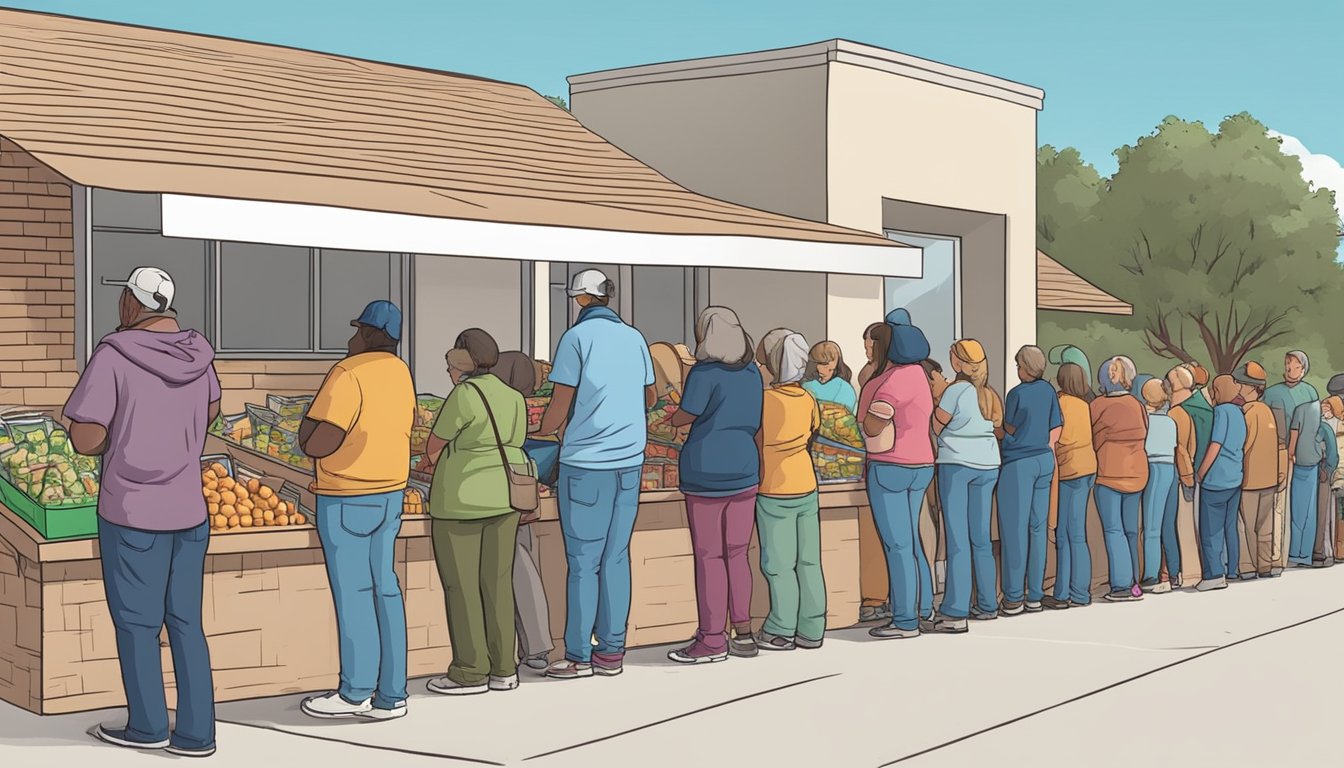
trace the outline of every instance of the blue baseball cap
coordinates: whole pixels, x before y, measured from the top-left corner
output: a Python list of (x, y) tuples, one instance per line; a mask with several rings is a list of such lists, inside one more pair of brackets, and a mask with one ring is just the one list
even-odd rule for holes
[(368, 304), (359, 317), (350, 324), (354, 326), (366, 326), (383, 331), (396, 342), (400, 340), (402, 324), (402, 314), (396, 305), (389, 301), (383, 300), (377, 300)]

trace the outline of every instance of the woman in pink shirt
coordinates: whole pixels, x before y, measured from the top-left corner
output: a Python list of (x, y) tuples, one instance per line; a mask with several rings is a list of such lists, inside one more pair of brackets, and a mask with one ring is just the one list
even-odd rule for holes
[(929, 344), (921, 330), (910, 324), (909, 314), (902, 308), (889, 313), (886, 321), (892, 332), (892, 340), (885, 359), (877, 360), (874, 376), (864, 385), (859, 405), (868, 446), (867, 490), (873, 515), (886, 554), (893, 619), (891, 624), (869, 630), (872, 636), (886, 640), (918, 637), (922, 621), (931, 621), (933, 610), (932, 574), (919, 535), (919, 519), (922, 501), (933, 476), (934, 455), (931, 433), (933, 402), (929, 381), (920, 362), (929, 357)]

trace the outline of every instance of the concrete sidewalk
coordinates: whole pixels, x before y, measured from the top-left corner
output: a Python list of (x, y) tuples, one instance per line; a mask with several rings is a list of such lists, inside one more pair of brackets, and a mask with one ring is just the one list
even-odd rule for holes
[[(315, 722), (298, 712), (299, 696), (220, 705), (218, 766), (300, 759), (314, 765), (367, 760), (382, 766), (534, 765), (545, 768), (634, 764), (648, 766), (751, 764), (774, 766), (961, 766), (979, 764), (1052, 766), (1221, 765), (1271, 764), (1288, 758), (1320, 761), (1344, 756), (1333, 739), (1344, 692), (1335, 664), (1344, 636), (1344, 566), (1323, 571), (1293, 571), (1280, 579), (1237, 586), (1218, 593), (1157, 595), (1137, 604), (1108, 605), (973, 624), (970, 635), (873, 642), (862, 629), (830, 633), (825, 648), (684, 669), (665, 660), (663, 648), (633, 652), (622, 677), (557, 683), (528, 675), (518, 691), (455, 699), (432, 696), (415, 680), (408, 717), (389, 723)], [(98, 722), (120, 723), (119, 710), (40, 719), (8, 706), (0, 710), (0, 753), (20, 766), (71, 766), (90, 759), (101, 766), (139, 765), (168, 756), (130, 753), (96, 744), (84, 732)]]

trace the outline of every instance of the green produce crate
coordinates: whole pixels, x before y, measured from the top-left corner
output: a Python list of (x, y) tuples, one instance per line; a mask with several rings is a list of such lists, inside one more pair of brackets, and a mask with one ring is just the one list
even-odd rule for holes
[(61, 540), (93, 537), (97, 535), (97, 503), (76, 506), (59, 506), (49, 508), (32, 499), (13, 485), (8, 478), (0, 474), (0, 501), (30, 524), (48, 540)]

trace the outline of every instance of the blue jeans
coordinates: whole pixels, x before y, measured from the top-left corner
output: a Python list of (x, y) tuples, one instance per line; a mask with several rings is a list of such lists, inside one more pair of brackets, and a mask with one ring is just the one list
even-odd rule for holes
[(629, 548), (637, 514), (641, 471), (639, 467), (614, 470), (584, 470), (561, 464), (559, 471), (558, 501), (568, 569), (565, 637), (566, 659), (581, 663), (590, 663), (594, 649), (591, 639), (597, 638), (597, 652), (604, 656), (623, 657), (631, 599), (631, 574)]
[(1294, 464), (1292, 471), (1292, 478), (1290, 496), (1291, 522), (1292, 529), (1290, 538), (1289, 561), (1295, 564), (1311, 565), (1316, 534), (1316, 523), (1319, 487), (1317, 466), (1302, 466)]
[(1168, 575), (1173, 585), (1178, 583), (1182, 569), (1182, 561), (1178, 528), (1178, 521), (1179, 503), (1183, 493), (1179, 479), (1175, 478), (1171, 484), (1166, 503), (1166, 509), (1163, 516), (1161, 540)]
[(969, 615), (972, 584), (976, 595), (976, 605), (980, 612), (992, 614), (997, 610), (996, 566), (991, 535), (991, 514), (993, 494), (998, 478), (998, 469), (980, 469), (952, 464), (940, 464), (937, 469), (937, 482), (946, 539), (947, 559), (946, 586), (940, 612), (949, 618), (962, 619)]
[(357, 703), (373, 698), (373, 706), (385, 709), (395, 708), (407, 699), (407, 634), (405, 608), (400, 586), (394, 570), (395, 542), (400, 528), (403, 499), (402, 490), (388, 493), (345, 497), (317, 496), (316, 525), (323, 551), (335, 609), (340, 660), (339, 695), (348, 702)]
[(1204, 487), (1199, 492), (1199, 532), (1202, 560), (1202, 577), (1207, 580), (1225, 578), (1228, 574), (1228, 561), (1235, 565), (1239, 562), (1239, 551), (1226, 551), (1230, 536), (1226, 529), (1236, 527), (1240, 489), (1214, 490)]
[(1100, 485), (1095, 488), (1095, 497), (1103, 528), (1104, 539), (1108, 560), (1110, 587), (1112, 591), (1130, 591), (1135, 584), (1134, 550), (1138, 545), (1138, 532), (1141, 492), (1123, 493)]
[(160, 742), (171, 737), (163, 681), (160, 629), (167, 626), (177, 690), (176, 724), (171, 734), (172, 745), (189, 749), (209, 748), (215, 744), (214, 695), (209, 651), (202, 624), (203, 575), (209, 532), (206, 523), (184, 531), (154, 532), (120, 526), (98, 518), (98, 535), (106, 597), (114, 629), (128, 711), (127, 737), (135, 741)]
[(1048, 452), (1006, 463), (1002, 467), (998, 491), (998, 508), (1002, 563), (1002, 586), (1005, 602), (1023, 603), (1025, 581), (1025, 601), (1035, 603), (1044, 597), (1043, 584), (1046, 566), (1048, 538), (1047, 531), (1051, 485), (1055, 468), (1055, 457)]
[(1086, 520), (1089, 499), (1095, 480), (1095, 473), (1068, 480), (1061, 480), (1059, 485), (1058, 518), (1056, 533), (1057, 564), (1054, 597), (1062, 601), (1066, 600), (1079, 605), (1088, 605), (1091, 601), (1091, 556), (1087, 539)]
[(1173, 486), (1176, 482), (1175, 465), (1170, 463), (1149, 462), (1149, 480), (1142, 497), (1143, 582), (1155, 583), (1159, 580), (1163, 548), (1163, 540), (1167, 530), (1166, 518), (1169, 513), (1174, 515), (1175, 509), (1171, 505)]
[(920, 539), (919, 522), (922, 500), (935, 472), (932, 466), (915, 467), (875, 462), (870, 462), (867, 477), (867, 491), (876, 526), (886, 554), (890, 585), (890, 596), (894, 626), (906, 631), (918, 629), (920, 618), (931, 617), (933, 609), (932, 573)]

